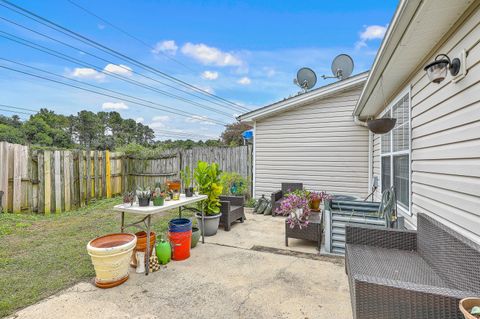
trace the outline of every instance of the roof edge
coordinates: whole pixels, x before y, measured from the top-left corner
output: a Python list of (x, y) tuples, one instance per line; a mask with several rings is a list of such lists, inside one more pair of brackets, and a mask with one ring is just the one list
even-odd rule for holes
[(303, 94), (298, 95), (257, 109), (243, 114), (237, 117), (237, 120), (243, 122), (252, 122), (262, 118), (265, 118), (287, 110), (293, 107), (307, 103), (313, 100), (325, 98), (333, 94), (362, 84), (366, 82), (368, 77), (369, 71), (365, 71), (349, 78), (332, 83)]
[(353, 113), (354, 116), (360, 116), (365, 106), (382, 75), (384, 70), (388, 64), (391, 56), (400, 42), (404, 33), (409, 26), (412, 18), (423, 0), (402, 0), (399, 4), (380, 47), (378, 51), (369, 75)]

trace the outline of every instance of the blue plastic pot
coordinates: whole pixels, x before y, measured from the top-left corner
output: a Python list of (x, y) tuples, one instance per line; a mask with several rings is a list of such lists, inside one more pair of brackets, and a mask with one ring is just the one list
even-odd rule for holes
[(192, 221), (186, 218), (176, 218), (178, 219), (174, 219), (170, 220), (169, 225), (169, 232), (177, 232), (175, 233), (182, 232), (187, 232), (192, 230)]

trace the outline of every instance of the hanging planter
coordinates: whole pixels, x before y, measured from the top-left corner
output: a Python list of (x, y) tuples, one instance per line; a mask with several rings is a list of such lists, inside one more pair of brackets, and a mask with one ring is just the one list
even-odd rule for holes
[(367, 120), (367, 125), (370, 131), (376, 134), (384, 134), (389, 132), (394, 128), (396, 123), (396, 119), (394, 118), (379, 118), (381, 119)]

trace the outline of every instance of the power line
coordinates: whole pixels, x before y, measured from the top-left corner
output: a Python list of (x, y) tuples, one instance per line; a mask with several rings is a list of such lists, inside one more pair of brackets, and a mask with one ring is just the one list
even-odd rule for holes
[(99, 43), (65, 27), (59, 25), (26, 9), (12, 3), (6, 0), (0, 0), (5, 3), (14, 8), (11, 8), (0, 3), (0, 5), (8, 9), (35, 21), (39, 23), (73, 38), (88, 45), (92, 46), (104, 52), (130, 62), (143, 69), (156, 74), (164, 78), (174, 82), (182, 86), (198, 92), (229, 104), (234, 107), (244, 111), (249, 109), (244, 107), (223, 98), (199, 88), (175, 77), (169, 75), (153, 67), (147, 65), (126, 55)]
[[(81, 10), (107, 24), (121, 33), (135, 40), (139, 43), (152, 50), (156, 50), (156, 48), (139, 38), (135, 36), (114, 24), (106, 19), (101, 17), (90, 10), (71, 0), (66, 0)], [(162, 54), (163, 56), (193, 72), (198, 72), (184, 63), (168, 55), (163, 52), (159, 51), (158, 53)]]
[[(66, 86), (72, 87), (81, 90), (90, 92), (96, 94), (113, 98), (134, 104), (134, 105), (138, 105), (178, 115), (185, 117), (194, 117), (199, 115), (194, 114), (184, 111), (179, 111), (173, 110), (169, 107), (161, 104), (153, 103), (158, 105), (161, 107), (156, 107), (146, 104), (138, 102), (112, 95), (81, 87), (60, 81), (59, 81), (42, 76), (23, 71), (5, 66), (0, 65), (0, 67), (14, 72), (23, 74), (38, 78)], [(120, 95), (129, 96), (112, 90), (102, 88), (94, 85), (85, 83), (80, 81), (70, 79), (68, 80), (79, 82), (85, 85), (96, 87), (106, 91), (110, 91)], [(226, 123), (213, 119), (207, 119), (206, 121), (219, 125), (225, 125)], [(151, 104), (153, 102), (147, 101)], [(132, 97), (138, 99), (138, 98)]]
[[(232, 118), (232, 114), (227, 113), (194, 101), (190, 99), (171, 93), (132, 79), (107, 71), (100, 67), (54, 50), (20, 37), (19, 37), (7, 32), (1, 31), (0, 32), (8, 36), (1, 36), (11, 41), (12, 41), (56, 57), (79, 65), (93, 68), (100, 72), (132, 84), (154, 91), (163, 95), (181, 100), (185, 102), (214, 112), (219, 113)], [(103, 58), (62, 41), (49, 36), (43, 33), (39, 32), (3, 17), (0, 17), (3, 20), (9, 23), (27, 30), (31, 32), (81, 52), (110, 64), (116, 64), (112, 61)], [(220, 106), (225, 108), (224, 105), (209, 100), (186, 91), (181, 90), (175, 87), (130, 69), (123, 67), (125, 66), (118, 65), (120, 68), (138, 75), (142, 77), (153, 81), (200, 99)], [(25, 44), (27, 43), (32, 45)]]
[(37, 110), (27, 108), (12, 106), (13, 105), (0, 104), (1, 107), (5, 107), (17, 109), (21, 110), (28, 111), (36, 113), (39, 111)]
[(35, 113), (30, 113), (21, 111), (17, 111), (2, 109), (0, 107), (0, 111), (9, 112), (17, 114), (17, 113), (20, 114), (32, 115)]
[(162, 134), (170, 134), (175, 135), (188, 137), (192, 137), (196, 138), (198, 137), (209, 138), (213, 138), (215, 137), (204, 135), (200, 135), (195, 133), (181, 132), (172, 131), (159, 129), (154, 129), (154, 132)]

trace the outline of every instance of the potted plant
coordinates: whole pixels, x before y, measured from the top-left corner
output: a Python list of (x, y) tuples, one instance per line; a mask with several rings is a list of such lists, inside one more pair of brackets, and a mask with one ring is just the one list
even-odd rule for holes
[(320, 212), (320, 204), (321, 204), (323, 200), (328, 200), (332, 197), (323, 191), (319, 192), (311, 191), (313, 192), (308, 192), (309, 206), (310, 210), (314, 212)]
[(133, 204), (135, 197), (135, 193), (133, 192), (124, 192), (123, 197), (123, 203), (126, 204)]
[(275, 213), (279, 215), (288, 216), (286, 220), (287, 224), (289, 224), (290, 228), (293, 228), (297, 226), (301, 229), (308, 226), (308, 218), (310, 214), (309, 202), (305, 192), (303, 192), (303, 196), (301, 193), (291, 193), (286, 195), (284, 200), (282, 200), (280, 206)]
[(192, 197), (193, 195), (193, 187), (191, 186), (192, 178), (192, 173), (188, 165), (187, 165), (184, 170), (181, 171), (180, 174), (184, 187), (186, 197)]
[(152, 197), (153, 205), (156, 206), (163, 206), (164, 204), (165, 199), (166, 195), (164, 191), (163, 190), (164, 188), (161, 183), (156, 183), (155, 187), (155, 191), (152, 193)]
[(150, 188), (144, 188), (146, 189), (138, 188), (136, 192), (139, 204), (140, 207), (144, 207), (149, 206), (151, 197), (151, 192)]
[(475, 298), (471, 297), (469, 298), (465, 298), (460, 301), (459, 306), (460, 309), (465, 318), (466, 319), (475, 319), (480, 318), (480, 298)]
[(203, 230), (205, 236), (212, 236), (216, 234), (219, 224), (221, 214), (220, 209), (221, 204), (220, 203), (219, 197), (222, 193), (222, 186), (219, 179), (220, 171), (217, 163), (210, 163), (199, 161), (194, 172), (194, 176), (199, 193), (203, 195), (207, 195), (207, 199), (199, 202), (198, 206), (204, 213), (204, 217), (205, 223), (202, 223), (202, 215), (199, 213), (196, 214), (197, 222), (201, 230)]

